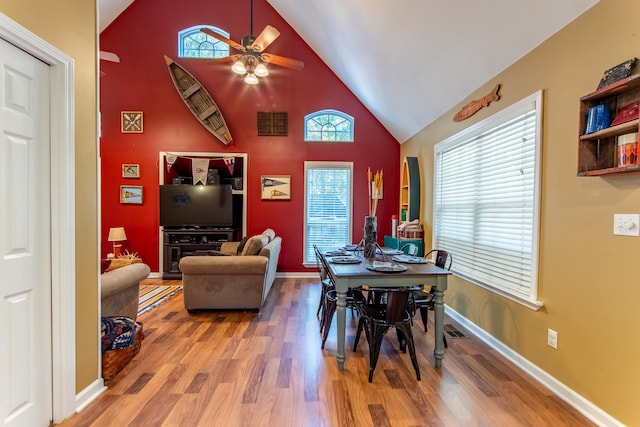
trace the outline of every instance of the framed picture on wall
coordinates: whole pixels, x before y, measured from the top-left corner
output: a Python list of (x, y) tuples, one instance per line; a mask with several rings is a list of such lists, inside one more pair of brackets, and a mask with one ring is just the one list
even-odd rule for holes
[(143, 113), (140, 111), (121, 111), (121, 133), (143, 133)]
[(143, 204), (143, 186), (120, 186), (120, 204)]
[(261, 198), (264, 200), (287, 200), (291, 199), (291, 192), (290, 187), (291, 179), (291, 175), (270, 175), (261, 177)]
[(122, 167), (122, 177), (125, 178), (139, 178), (140, 176), (140, 169), (138, 164), (123, 164)]

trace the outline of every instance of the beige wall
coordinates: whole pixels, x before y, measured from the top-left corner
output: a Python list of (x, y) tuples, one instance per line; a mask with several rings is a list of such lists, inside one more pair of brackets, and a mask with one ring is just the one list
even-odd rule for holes
[(98, 292), (97, 189), (97, 112), (97, 81), (96, 58), (97, 53), (96, 2), (83, 0), (52, 1), (48, 0), (3, 0), (0, 4), (0, 12), (48, 42), (74, 59), (76, 188), (76, 321), (75, 329), (77, 350), (76, 390), (80, 392), (98, 378)]
[[(546, 306), (536, 312), (458, 279), (453, 279), (445, 299), (452, 308), (625, 425), (640, 425), (640, 411), (636, 402), (640, 393), (640, 341), (639, 336), (640, 288), (638, 268), (640, 253), (640, 238), (612, 236), (613, 213), (640, 213), (640, 172), (602, 177), (576, 177), (579, 97), (596, 89), (603, 71), (632, 57), (640, 57), (640, 3), (636, 0), (601, 0), (597, 5), (514, 65), (506, 70), (401, 146), (403, 156), (418, 156), (424, 185), (421, 214), (428, 248), (431, 244), (433, 161), (433, 147), (435, 143), (489, 116), (540, 89), (544, 90), (541, 227), (540, 242), (539, 298)], [(463, 105), (488, 93), (497, 82), (501, 84), (502, 99), (463, 122), (455, 123), (451, 119)], [(554, 350), (546, 345), (547, 327), (558, 331), (558, 349)]]

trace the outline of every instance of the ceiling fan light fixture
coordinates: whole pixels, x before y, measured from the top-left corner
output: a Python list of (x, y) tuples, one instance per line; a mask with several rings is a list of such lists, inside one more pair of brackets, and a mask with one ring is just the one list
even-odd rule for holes
[(254, 72), (256, 76), (260, 77), (264, 77), (268, 76), (269, 72), (267, 68), (264, 63), (260, 62), (255, 68)]
[(232, 66), (232, 70), (233, 72), (238, 74), (243, 75), (247, 73), (246, 67), (244, 63), (243, 59), (239, 59), (234, 62)]
[(257, 76), (256, 78), (256, 75), (252, 73), (247, 73), (247, 74), (244, 79), (245, 83), (254, 85), (259, 83), (259, 80)]
[(301, 61), (276, 55), (263, 53), (266, 48), (275, 40), (280, 36), (280, 32), (275, 28), (268, 24), (257, 37), (253, 35), (253, 0), (250, 0), (251, 11), (250, 18), (250, 34), (242, 37), (242, 43), (236, 42), (217, 32), (205, 27), (199, 29), (201, 32), (225, 44), (239, 52), (233, 55), (221, 58), (213, 58), (208, 62), (224, 63), (228, 64), (230, 61), (232, 71), (237, 74), (245, 77), (245, 81), (249, 84), (258, 84), (258, 77), (267, 77), (270, 73), (266, 64), (281, 66), (300, 71), (305, 64)]

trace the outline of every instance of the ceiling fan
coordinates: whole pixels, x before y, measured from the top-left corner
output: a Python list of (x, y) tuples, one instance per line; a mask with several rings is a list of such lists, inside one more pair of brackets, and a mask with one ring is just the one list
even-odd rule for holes
[[(118, 63), (120, 62), (120, 59), (116, 53), (99, 50), (99, 59), (111, 62)], [(101, 69), (100, 71), (100, 75), (104, 77), (105, 74)]]
[(235, 42), (208, 28), (202, 28), (201, 31), (214, 38), (226, 43), (231, 47), (242, 53), (226, 56), (228, 57), (212, 59), (208, 61), (214, 63), (233, 62), (232, 69), (236, 74), (245, 75), (244, 81), (249, 84), (256, 84), (259, 82), (258, 77), (263, 77), (268, 76), (269, 72), (265, 64), (269, 63), (300, 71), (305, 66), (302, 61), (288, 58), (277, 55), (265, 53), (264, 51), (273, 41), (277, 39), (280, 33), (277, 29), (268, 24), (256, 38), (253, 34), (253, 0), (251, 0), (250, 5), (251, 14), (250, 17), (250, 35), (244, 36), (240, 43)]

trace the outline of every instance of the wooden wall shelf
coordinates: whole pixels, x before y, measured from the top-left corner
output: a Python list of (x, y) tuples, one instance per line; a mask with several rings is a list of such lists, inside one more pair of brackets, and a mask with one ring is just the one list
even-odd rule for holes
[(400, 221), (404, 222), (419, 218), (420, 212), (420, 175), (417, 157), (406, 157), (403, 162), (401, 174), (400, 203)]
[(635, 74), (584, 96), (580, 98), (580, 116), (578, 146), (578, 176), (599, 176), (640, 171), (640, 163), (632, 166), (618, 167), (618, 151), (617, 140), (618, 136), (630, 133), (640, 132), (640, 117), (630, 121), (595, 132), (585, 134), (588, 113), (590, 108), (603, 104), (609, 108), (612, 122), (620, 109), (640, 99), (640, 74)]

